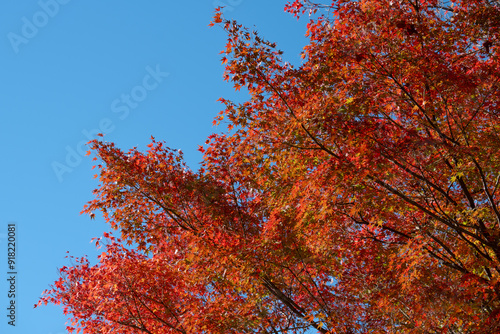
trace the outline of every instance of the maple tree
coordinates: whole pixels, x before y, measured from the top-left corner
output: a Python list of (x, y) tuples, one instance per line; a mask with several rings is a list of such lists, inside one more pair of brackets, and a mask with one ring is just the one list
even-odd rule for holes
[(221, 98), (225, 108), (214, 122), (227, 122), (229, 133), (210, 136), (203, 148), (203, 167), (194, 172), (183, 163), (182, 154), (153, 139), (147, 152), (123, 151), (102, 140), (93, 140), (90, 146), (103, 162), (99, 167), (101, 184), (83, 212), (92, 215), (100, 209), (109, 225), (120, 233), (120, 240), (109, 233), (95, 242), (106, 248), (93, 267), (86, 258), (78, 258), (75, 265), (61, 268), (61, 277), (39, 302), (62, 304), (73, 320), (72, 328), (89, 333), (300, 333), (311, 331), (323, 333), (491, 333), (500, 332), (500, 210), (499, 206), (500, 160), (499, 58), (500, 2), (491, 0), (333, 0), (329, 5), (297, 0), (284, 7), (295, 16), (314, 13), (308, 25), (309, 44), (304, 49), (302, 65), (296, 67), (284, 62), (274, 44), (216, 12), (213, 23), (221, 25), (229, 34), (223, 61), (226, 67), (225, 79), (247, 89), (251, 97), (240, 105)]

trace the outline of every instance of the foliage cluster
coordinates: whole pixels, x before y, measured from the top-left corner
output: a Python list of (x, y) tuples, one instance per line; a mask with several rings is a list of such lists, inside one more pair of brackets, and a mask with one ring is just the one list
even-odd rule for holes
[(87, 333), (301, 333), (312, 330), (322, 333), (500, 333), (500, 211), (499, 204), (500, 156), (500, 65), (499, 60), (500, 2), (491, 0), (334, 0), (327, 5), (297, 0), (284, 7), (295, 16), (316, 12), (308, 25), (309, 45), (304, 49), (302, 66), (295, 67), (283, 61), (275, 45), (216, 12), (213, 23), (225, 28), (229, 37), (222, 61), (226, 67), (225, 79), (233, 82), (236, 89), (247, 88), (251, 98), (239, 105), (221, 98), (226, 108), (215, 120), (225, 122), (233, 130), (224, 135), (212, 135), (202, 149), (205, 158), (199, 171), (192, 171), (182, 162), (182, 155), (154, 139), (146, 153), (135, 149), (125, 152), (104, 141), (92, 141), (92, 149), (103, 162), (100, 171), (100, 185), (84, 213), (102, 212), (110, 226), (121, 233), (121, 240), (106, 234), (99, 265), (92, 266), (82, 257), (74, 266), (61, 268), (61, 277), (39, 302), (62, 304), (74, 320), (73, 327)]

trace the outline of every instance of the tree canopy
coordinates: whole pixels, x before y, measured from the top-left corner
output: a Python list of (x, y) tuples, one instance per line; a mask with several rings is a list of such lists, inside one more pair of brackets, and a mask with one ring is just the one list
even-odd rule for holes
[(95, 241), (105, 249), (95, 266), (83, 256), (73, 266), (61, 268), (61, 276), (39, 302), (61, 304), (74, 321), (71, 327), (86, 333), (426, 333), (495, 333), (500, 331), (500, 217), (499, 198), (500, 168), (500, 64), (499, 60), (500, 2), (492, 0), (333, 0), (329, 5), (297, 0), (286, 5), (285, 10), (297, 16), (315, 13), (308, 25), (308, 41), (300, 67), (285, 62), (275, 45), (216, 11), (213, 23), (226, 29), (228, 39), (222, 60), (226, 67), (225, 79), (234, 83), (235, 89), (247, 88), (250, 98), (240, 104), (221, 98), (224, 108), (214, 122), (227, 124), (229, 132), (210, 136), (200, 151), (205, 155), (201, 169), (194, 171), (184, 164), (181, 153), (152, 138), (148, 152), (124, 151), (101, 139), (90, 142), (100, 161), (100, 185), (82, 212), (92, 215), (99, 210), (120, 238), (107, 234)]

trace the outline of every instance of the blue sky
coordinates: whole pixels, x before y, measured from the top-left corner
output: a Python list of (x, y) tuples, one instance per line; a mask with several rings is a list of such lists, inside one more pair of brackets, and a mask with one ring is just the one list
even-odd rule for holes
[[(212, 121), (222, 106), (216, 101), (220, 96), (242, 102), (246, 93), (235, 93), (231, 85), (222, 80), (223, 69), (219, 53), (225, 46), (226, 36), (220, 27), (208, 28), (215, 6), (226, 4), (225, 15), (259, 31), (262, 37), (274, 42), (285, 52), (284, 58), (291, 63), (300, 63), (299, 53), (306, 42), (304, 37), (306, 20), (299, 21), (282, 11), (286, 1), (241, 0), (172, 1), (168, 0), (132, 1), (23, 0), (3, 2), (0, 12), (0, 128), (3, 149), (1, 169), (2, 200), (0, 204), (0, 259), (3, 277), (0, 281), (0, 333), (65, 334), (65, 318), (60, 307), (50, 306), (32, 309), (41, 294), (58, 277), (57, 268), (67, 265), (66, 251), (75, 256), (89, 255), (92, 260), (98, 254), (90, 240), (109, 230), (100, 218), (93, 221), (79, 213), (86, 202), (92, 199), (92, 190), (97, 186), (90, 158), (83, 156), (84, 143), (98, 132), (106, 133), (105, 139), (125, 149), (137, 146), (144, 150), (152, 135), (173, 148), (182, 149), (189, 165), (195, 170), (202, 157), (196, 150), (207, 136), (222, 129), (212, 127)], [(7, 325), (8, 290), (7, 245), (6, 240), (8, 223), (16, 223), (16, 327)]]

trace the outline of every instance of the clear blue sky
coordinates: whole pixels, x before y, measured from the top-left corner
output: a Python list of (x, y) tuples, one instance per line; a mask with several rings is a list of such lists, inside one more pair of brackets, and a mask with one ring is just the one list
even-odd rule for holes
[[(201, 157), (196, 150), (209, 134), (222, 130), (212, 127), (212, 120), (222, 107), (216, 100), (221, 97), (243, 101), (246, 97), (244, 93), (234, 93), (231, 85), (222, 80), (223, 69), (219, 53), (224, 47), (227, 38), (220, 27), (208, 28), (215, 6), (226, 4), (225, 17), (238, 19), (244, 25), (256, 28), (264, 38), (276, 42), (285, 53), (284, 58), (291, 63), (300, 63), (299, 53), (306, 42), (304, 37), (306, 20), (299, 21), (283, 11), (285, 0), (221, 0), (177, 1), (169, 0), (127, 1), (25, 0), (21, 1), (4, 1), (0, 7), (0, 134), (3, 145), (1, 170), (0, 233), (0, 333), (21, 333), (54, 334), (65, 333), (65, 318), (60, 307), (50, 306), (32, 309), (41, 294), (58, 277), (57, 268), (69, 264), (65, 251), (75, 256), (89, 255), (92, 260), (97, 255), (90, 238), (101, 236), (108, 228), (99, 217), (94, 222), (79, 213), (86, 202), (92, 199), (92, 191), (96, 186), (91, 159), (82, 155), (85, 148), (81, 145), (98, 132), (108, 133), (105, 138), (124, 149), (136, 146), (144, 150), (152, 134), (159, 140), (165, 140), (170, 147), (182, 149), (190, 166), (195, 169)], [(17, 223), (16, 242), (16, 327), (8, 326), (7, 228), (10, 222)]]

